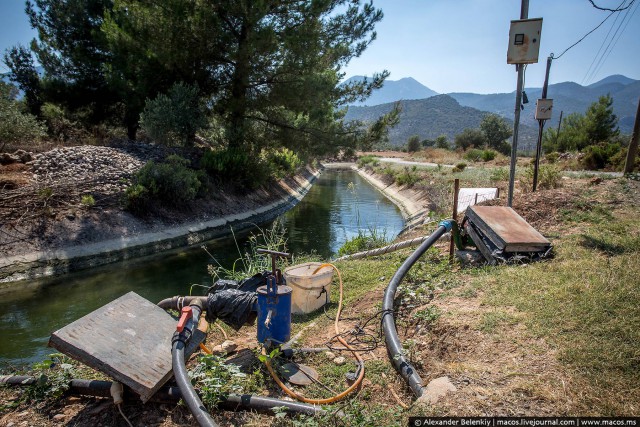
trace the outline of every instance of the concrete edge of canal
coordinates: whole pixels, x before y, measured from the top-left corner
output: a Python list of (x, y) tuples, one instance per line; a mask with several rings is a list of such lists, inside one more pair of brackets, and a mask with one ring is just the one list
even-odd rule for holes
[(263, 223), (274, 219), (294, 206), (304, 197), (322, 171), (315, 171), (306, 176), (298, 186), (286, 188), (288, 195), (275, 202), (255, 209), (202, 222), (189, 223), (155, 232), (144, 233), (136, 236), (126, 237), (48, 251), (41, 251), (7, 257), (0, 259), (0, 294), (10, 291), (15, 282), (65, 274), (88, 269), (108, 264), (147, 256), (181, 248), (193, 247), (203, 242), (228, 235), (230, 225), (236, 233), (257, 223)]
[(384, 182), (374, 173), (363, 168), (358, 168), (355, 163), (328, 163), (322, 165), (328, 169), (337, 169), (352, 170), (356, 172), (371, 185), (379, 191), (399, 208), (406, 222), (405, 228), (400, 234), (418, 224), (422, 224), (429, 213), (429, 209), (426, 205), (427, 198), (425, 194), (410, 188), (402, 187), (395, 184), (388, 184)]

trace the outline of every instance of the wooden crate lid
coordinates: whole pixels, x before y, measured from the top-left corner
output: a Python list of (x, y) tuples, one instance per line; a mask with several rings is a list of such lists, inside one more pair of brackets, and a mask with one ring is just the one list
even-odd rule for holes
[(492, 241), (498, 248), (507, 252), (534, 252), (544, 250), (550, 246), (550, 242), (510, 207), (498, 206), (470, 206), (467, 210), (467, 215), (470, 221)]
[[(50, 337), (49, 346), (101, 372), (126, 385), (139, 394), (143, 402), (148, 401), (155, 393), (172, 375), (171, 339), (176, 327), (176, 321), (164, 310), (133, 292), (130, 292), (92, 312), (55, 332)], [(186, 354), (191, 354), (206, 335), (197, 330), (186, 350)]]

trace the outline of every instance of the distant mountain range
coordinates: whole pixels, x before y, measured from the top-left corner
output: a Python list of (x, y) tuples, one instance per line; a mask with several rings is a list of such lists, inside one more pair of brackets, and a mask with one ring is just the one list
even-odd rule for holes
[[(599, 97), (608, 93), (612, 96), (614, 111), (618, 117), (620, 130), (624, 133), (631, 134), (640, 92), (640, 82), (621, 75), (612, 75), (588, 86), (582, 86), (573, 82), (566, 82), (549, 85), (547, 97), (554, 100), (553, 119), (547, 122), (547, 126), (557, 126), (560, 112), (564, 110), (564, 117), (575, 112), (584, 113), (591, 103), (597, 101)], [(462, 105), (469, 106), (499, 114), (504, 117), (512, 117), (515, 104), (515, 91), (510, 93), (490, 94), (484, 95), (469, 93), (453, 93), (449, 94)], [(538, 125), (534, 118), (535, 106), (535, 100), (541, 96), (542, 88), (526, 88), (526, 92), (530, 102), (526, 105), (521, 115), (521, 123), (533, 126)]]
[[(398, 146), (405, 144), (409, 137), (413, 135), (419, 135), (421, 139), (434, 139), (440, 135), (445, 134), (452, 143), (455, 136), (467, 128), (478, 128), (486, 112), (475, 108), (460, 105), (455, 99), (448, 95), (437, 95), (425, 99), (400, 101), (402, 109), (399, 119), (399, 124), (390, 130), (389, 137), (391, 145)], [(350, 106), (346, 115), (345, 120), (360, 120), (366, 122), (372, 122), (382, 115), (387, 113), (393, 109), (394, 103), (388, 103), (369, 107)], [(533, 150), (537, 136), (537, 129), (522, 124), (520, 128), (519, 146), (521, 150)], [(513, 120), (506, 118), (512, 127)]]
[[(404, 99), (403, 105), (411, 109), (411, 113), (402, 113), (400, 123), (392, 132), (392, 144), (397, 145), (404, 144), (409, 135), (418, 134), (423, 138), (444, 133), (451, 137), (466, 127), (477, 127), (473, 123), (486, 112), (494, 112), (512, 122), (514, 112), (515, 92), (491, 94), (459, 93), (449, 93), (447, 96), (458, 102), (458, 109), (448, 100), (437, 95), (434, 91), (411, 78), (404, 78), (397, 81), (386, 81), (383, 87), (375, 92), (366, 102), (350, 106), (347, 118), (357, 118), (368, 117), (375, 120), (373, 111), (389, 111), (392, 105), (382, 105)], [(613, 75), (587, 86), (582, 86), (572, 81), (549, 85), (547, 97), (554, 99), (554, 116), (545, 126), (557, 126), (560, 111), (564, 111), (564, 117), (573, 112), (584, 113), (590, 104), (608, 93), (614, 98), (614, 112), (618, 116), (621, 133), (631, 134), (640, 92), (640, 80), (636, 80), (620, 75)], [(526, 88), (526, 92), (529, 100), (521, 114), (521, 124), (531, 127), (521, 132), (528, 141), (530, 134), (537, 134), (537, 122), (534, 118), (535, 102), (541, 95), (541, 88)], [(416, 100), (425, 101), (431, 97), (441, 98), (434, 102), (409, 102), (405, 100)], [(446, 115), (442, 113), (438, 106), (445, 107)], [(472, 107), (475, 112), (465, 109), (459, 107)], [(356, 76), (347, 81), (364, 78)], [(369, 108), (374, 110), (366, 111), (361, 108)], [(422, 107), (425, 111), (418, 111)]]
[[(396, 81), (390, 80), (385, 80), (384, 85), (381, 89), (374, 91), (370, 97), (365, 102), (355, 103), (352, 105), (361, 106), (370, 106), (383, 104), (393, 102), (400, 100), (425, 99), (439, 94), (410, 77), (406, 77)], [(344, 84), (355, 82), (359, 82), (367, 78), (363, 76), (354, 76), (345, 81)]]

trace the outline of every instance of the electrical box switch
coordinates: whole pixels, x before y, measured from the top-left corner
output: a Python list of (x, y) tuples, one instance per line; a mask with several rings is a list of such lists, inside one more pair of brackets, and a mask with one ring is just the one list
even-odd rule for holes
[(507, 55), (507, 64), (526, 64), (537, 63), (539, 52), (542, 23), (542, 18), (534, 18), (536, 19), (515, 20), (511, 21), (511, 25), (509, 35), (509, 45)]
[(535, 118), (537, 120), (547, 120), (551, 119), (553, 103), (553, 99), (538, 99), (536, 103), (536, 107)]

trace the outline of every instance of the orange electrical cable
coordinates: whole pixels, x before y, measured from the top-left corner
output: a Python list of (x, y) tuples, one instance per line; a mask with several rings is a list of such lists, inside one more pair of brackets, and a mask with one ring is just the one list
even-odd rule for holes
[(213, 352), (202, 343), (200, 343), (199, 346), (200, 349), (205, 353), (209, 355), (213, 354), (211, 353)]
[[(288, 388), (280, 379), (272, 367), (268, 358), (265, 360), (265, 364), (270, 374), (274, 380), (286, 394), (293, 398), (306, 403), (319, 405), (333, 403), (342, 399), (355, 390), (360, 384), (364, 378), (365, 370), (363, 361), (359, 354), (341, 337), (338, 325), (342, 308), (343, 292), (343, 284), (340, 272), (332, 263), (323, 263), (311, 274), (315, 274), (321, 269), (327, 266), (331, 267), (337, 272), (339, 281), (340, 291), (339, 305), (334, 324), (335, 331), (338, 339), (348, 350), (350, 350), (357, 360), (361, 367), (359, 375), (355, 382), (348, 388), (344, 391), (332, 397), (323, 399), (311, 399), (303, 396)], [(264, 347), (262, 353), (266, 355)]]

